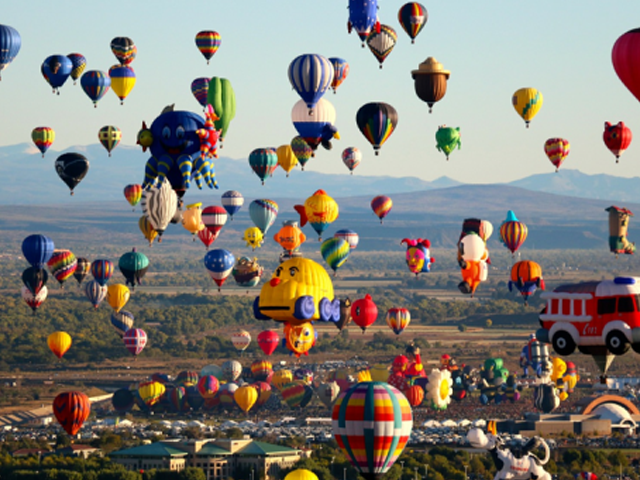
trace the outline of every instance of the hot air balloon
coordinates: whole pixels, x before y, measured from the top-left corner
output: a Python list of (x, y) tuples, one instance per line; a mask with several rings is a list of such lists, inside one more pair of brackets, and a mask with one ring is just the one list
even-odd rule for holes
[(33, 295), (37, 295), (41, 289), (45, 286), (48, 280), (48, 275), (46, 270), (33, 267), (29, 267), (23, 271), (22, 276), (22, 280), (24, 284)]
[(367, 140), (371, 143), (375, 151), (375, 155), (379, 155), (379, 150), (393, 132), (396, 127), (398, 120), (398, 116), (396, 110), (391, 105), (380, 102), (374, 102), (363, 105), (357, 112), (356, 121), (358, 127)]
[(86, 67), (86, 58), (82, 55), (78, 53), (72, 53), (67, 55), (72, 64), (72, 69), (70, 75), (75, 85), (78, 78), (80, 78)]
[(126, 388), (121, 388), (114, 392), (111, 400), (113, 408), (120, 414), (124, 414), (128, 412), (133, 408), (134, 404), (134, 398), (132, 392)]
[(77, 280), (78, 284), (81, 284), (83, 280), (87, 277), (90, 272), (91, 262), (85, 258), (79, 257), (81, 258), (77, 258), (77, 265), (76, 269), (73, 274), (74, 278)]
[(271, 380), (271, 384), (279, 390), (281, 390), (283, 386), (293, 381), (293, 373), (288, 370), (277, 370), (274, 374)]
[(82, 427), (85, 421), (88, 417), (90, 413), (90, 401), (86, 394), (80, 392), (73, 391), (61, 393), (55, 397), (52, 407), (54, 415), (64, 430), (71, 436), (75, 436)]
[(353, 174), (353, 170), (361, 163), (362, 158), (362, 154), (359, 149), (353, 147), (349, 147), (344, 150), (342, 154), (342, 160), (343, 162), (351, 172), (351, 176)]
[(222, 370), (224, 378), (229, 382), (235, 382), (241, 376), (243, 368), (241, 364), (236, 360), (227, 360), (222, 365)]
[(48, 294), (48, 290), (46, 286), (41, 287), (37, 294), (33, 294), (26, 286), (23, 286), (21, 290), (21, 295), (26, 304), (35, 312), (42, 304), (46, 299)]
[(278, 204), (272, 200), (264, 199), (257, 199), (250, 204), (249, 211), (250, 218), (253, 222), (265, 236), (270, 227), (274, 224), (278, 213)]
[(551, 138), (545, 141), (544, 148), (545, 153), (551, 162), (556, 168), (556, 173), (558, 170), (568, 155), (570, 151), (570, 145), (569, 141), (561, 138)]
[(55, 168), (58, 175), (62, 180), (70, 189), (71, 195), (74, 195), (74, 189), (82, 180), (86, 175), (89, 169), (89, 162), (86, 157), (78, 153), (65, 153), (57, 158), (55, 162)]
[(254, 387), (249, 385), (245, 385), (238, 388), (234, 393), (234, 399), (237, 405), (246, 413), (254, 406), (258, 398), (258, 392)]
[(271, 376), (273, 375), (273, 366), (271, 362), (267, 360), (257, 360), (252, 363), (250, 367), (251, 373), (253, 378), (260, 381), (269, 381)]
[[(144, 214), (159, 236), (162, 237), (162, 235), (174, 216), (178, 207), (178, 198), (176, 192), (173, 190), (169, 181), (163, 181), (160, 187), (153, 186), (148, 189), (143, 191), (141, 205)], [(162, 242), (160, 237), (159, 242)]]
[(141, 329), (137, 328), (131, 328), (124, 334), (123, 339), (125, 346), (130, 353), (135, 356), (139, 355), (143, 350), (147, 343), (147, 335), (145, 331)]
[(21, 37), (17, 30), (10, 26), (6, 25), (0, 25), (0, 73), (12, 62), (19, 52), (21, 45)]
[(341, 238), (332, 237), (326, 240), (321, 244), (320, 251), (323, 258), (327, 264), (331, 267), (334, 272), (334, 277), (337, 273), (337, 270), (345, 263), (351, 251), (351, 249), (348, 242)]
[(639, 59), (638, 48), (640, 44), (640, 29), (633, 29), (620, 36), (616, 41), (613, 47), (611, 56), (614, 69), (620, 80), (636, 98), (640, 101), (640, 74), (638, 71), (638, 63)]
[[(302, 355), (308, 355), (308, 351), (312, 348), (316, 341), (314, 326), (309, 322), (296, 325), (288, 322), (284, 326), (283, 330), (286, 348), (299, 358)], [(322, 321), (334, 320), (335, 317), (329, 315), (329, 318), (321, 318)], [(329, 314), (334, 312), (325, 312)]]
[(334, 69), (332, 64), (326, 57), (315, 54), (305, 54), (297, 57), (289, 64), (288, 73), (289, 80), (293, 88), (305, 103), (309, 110), (309, 115), (313, 115), (313, 110), (318, 101), (331, 86), (334, 76)]
[(226, 79), (218, 77), (212, 77), (209, 84), (207, 98), (207, 103), (211, 105), (219, 119), (215, 121), (215, 129), (220, 131), (220, 142), (223, 142), (231, 121), (235, 116), (236, 111), (235, 94), (230, 82)]
[(100, 286), (105, 286), (113, 274), (113, 264), (110, 260), (102, 259), (98, 259), (91, 263), (91, 273), (94, 278)]
[(595, 474), (591, 472), (587, 472), (583, 471), (575, 475), (576, 479), (577, 480), (598, 480), (598, 476)]
[(330, 381), (332, 382), (322, 383), (317, 390), (318, 396), (322, 402), (327, 408), (331, 409), (334, 403), (338, 397), (340, 392), (340, 386), (334, 381)]
[(296, 469), (286, 475), (284, 480), (318, 480), (318, 476), (310, 470), (304, 469)]
[(286, 144), (281, 146), (276, 149), (277, 159), (277, 165), (281, 167), (286, 173), (287, 178), (291, 170), (297, 165), (298, 161), (290, 145)]
[(110, 46), (113, 53), (121, 65), (129, 65), (135, 58), (137, 53), (137, 49), (134, 43), (131, 38), (125, 37), (116, 37), (111, 40)]
[(538, 287), (544, 290), (545, 286), (540, 265), (532, 261), (518, 261), (511, 267), (510, 280), (508, 286), (510, 292), (514, 288), (518, 290), (524, 298), (525, 305), (527, 305), (528, 297), (534, 293)]
[(107, 301), (112, 308), (117, 313), (125, 306), (128, 301), (130, 297), (130, 292), (128, 288), (124, 285), (120, 284), (115, 284), (107, 286)]
[(449, 156), (456, 148), (461, 149), (461, 140), (460, 127), (452, 128), (454, 127), (446, 127), (446, 125), (440, 125), (435, 135), (436, 141), (436, 146), (437, 150), (443, 152), (446, 156), (447, 161), (449, 160)]
[(218, 291), (220, 291), (223, 284), (230, 274), (235, 263), (235, 258), (233, 254), (227, 250), (223, 249), (215, 249), (208, 252), (207, 253), (204, 258), (204, 264), (210, 276), (214, 281), (218, 287)]
[(31, 134), (32, 140), (41, 153), (43, 158), (45, 153), (53, 143), (55, 139), (55, 132), (52, 128), (48, 127), (38, 127), (33, 129)]
[(245, 330), (242, 330), (235, 333), (231, 336), (231, 341), (233, 345), (238, 351), (243, 352), (250, 345), (251, 341), (251, 337), (250, 333)]
[(249, 227), (244, 231), (243, 238), (246, 242), (246, 246), (251, 247), (253, 251), (256, 248), (260, 248), (264, 240), (264, 236), (261, 230), (257, 227)]
[(71, 346), (72, 342), (71, 336), (65, 332), (60, 331), (52, 333), (48, 336), (47, 343), (50, 350), (60, 359), (61, 359)]
[(334, 70), (334, 74), (333, 79), (331, 83), (331, 87), (335, 95), (337, 89), (344, 81), (347, 77), (349, 72), (349, 65), (343, 58), (333, 57), (328, 59), (331, 63)]
[(313, 390), (301, 380), (295, 380), (282, 386), (280, 390), (282, 398), (290, 408), (304, 408), (311, 400), (313, 396)]
[(418, 65), (418, 69), (411, 72), (414, 82), (414, 86), (416, 94), (420, 99), (428, 104), (429, 108), (429, 113), (431, 113), (434, 104), (439, 101), (445, 96), (447, 87), (447, 81), (450, 75), (450, 71), (444, 69), (443, 65), (433, 57), (428, 57), (425, 61)]
[(263, 406), (269, 399), (271, 397), (272, 391), (271, 385), (263, 381), (258, 381), (250, 385), (255, 388), (258, 393), (258, 399), (256, 402), (256, 406), (259, 407)]
[(279, 336), (276, 331), (270, 330), (265, 330), (260, 333), (257, 338), (257, 342), (259, 346), (265, 355), (269, 356), (274, 353), (280, 342)]
[(191, 233), (193, 236), (193, 241), (195, 241), (195, 235), (200, 231), (204, 230), (205, 226), (202, 220), (202, 211), (201, 209), (202, 203), (198, 202), (193, 204), (187, 205), (186, 210), (182, 214), (181, 222), (184, 229)]
[(124, 65), (115, 65), (110, 68), (108, 73), (110, 78), (112, 91), (115, 93), (120, 100), (120, 104), (123, 105), (124, 101), (136, 84), (136, 76), (134, 70), (130, 66)]
[(151, 248), (153, 242), (158, 235), (158, 233), (145, 215), (142, 215), (139, 220), (138, 224), (140, 230), (148, 241)]
[(364, 43), (373, 27), (377, 28), (381, 27), (377, 19), (377, 11), (378, 9), (377, 0), (349, 0), (348, 8), (349, 12), (348, 26), (348, 32), (351, 33), (351, 30), (354, 29), (362, 42), (362, 47), (364, 48)]
[(301, 166), (302, 171), (304, 171), (304, 167), (308, 161), (314, 154), (313, 150), (305, 140), (302, 136), (296, 136), (291, 140), (291, 145), (293, 152)]
[(388, 309), (385, 320), (390, 329), (397, 335), (399, 335), (409, 325), (411, 318), (409, 310), (405, 308), (394, 308)]
[(397, 41), (397, 35), (394, 29), (386, 25), (380, 25), (380, 28), (372, 30), (367, 37), (366, 42), (372, 52), (377, 59), (380, 65), (380, 69), (382, 69), (384, 61), (394, 48)]
[(81, 78), (81, 85), (85, 93), (92, 101), (94, 105), (94, 108), (97, 108), (97, 102), (106, 95), (111, 85), (111, 80), (108, 74), (104, 72), (95, 70), (91, 70), (84, 73)]
[(335, 439), (340, 447), (366, 480), (380, 480), (401, 454), (410, 436), (413, 424), (411, 408), (407, 399), (400, 391), (390, 385), (380, 382), (363, 382), (353, 386), (339, 397), (334, 405), (332, 413), (332, 428)]
[(218, 234), (214, 234), (206, 228), (203, 229), (199, 231), (198, 231), (197, 235), (204, 245), (205, 245), (208, 251), (209, 248), (216, 239)]
[(218, 392), (220, 385), (218, 380), (215, 376), (211, 375), (205, 375), (200, 377), (197, 384), (197, 389), (201, 396), (205, 399), (214, 398)]
[(122, 135), (121, 131), (118, 127), (112, 126), (104, 126), (99, 130), (98, 135), (99, 140), (102, 145), (108, 152), (109, 157), (111, 156), (111, 152), (120, 142)]
[(256, 257), (252, 259), (244, 256), (238, 259), (232, 270), (231, 274), (238, 285), (242, 287), (248, 288), (256, 286), (259, 282), (264, 272), (263, 267), (258, 262)]
[(301, 220), (299, 224), (303, 227), (308, 222), (319, 235), (319, 241), (322, 240), (321, 236), (323, 231), (339, 217), (339, 208), (337, 202), (324, 191), (320, 189), (305, 200), (304, 205), (295, 205), (294, 208), (300, 215)]
[(252, 151), (249, 156), (249, 163), (252, 169), (261, 180), (263, 186), (265, 180), (273, 174), (278, 164), (278, 157), (275, 149), (271, 148), (260, 148)]
[(173, 411), (178, 413), (187, 411), (189, 408), (187, 402), (187, 391), (185, 387), (181, 386), (177, 386), (172, 388), (167, 392), (163, 395), (167, 395), (171, 407)]
[(213, 239), (209, 245), (216, 239), (220, 231), (227, 221), (228, 216), (227, 212), (223, 207), (217, 206), (209, 206), (202, 210), (201, 218), (206, 230), (212, 235)]
[(406, 262), (409, 270), (417, 276), (420, 273), (430, 271), (431, 265), (435, 260), (430, 254), (430, 250), (431, 242), (427, 239), (408, 239), (406, 238), (401, 241), (401, 244), (407, 243)]
[(121, 310), (118, 312), (114, 312), (111, 316), (111, 323), (114, 328), (119, 336), (122, 339), (126, 332), (132, 328), (134, 323), (134, 315), (127, 311)]
[(339, 139), (340, 137), (336, 127), (334, 126), (336, 118), (335, 107), (327, 100), (321, 97), (312, 109), (310, 114), (305, 102), (301, 100), (296, 103), (292, 109), (291, 117), (293, 124), (299, 135), (308, 145), (314, 152), (321, 143), (325, 149), (330, 150), (332, 147), (331, 140), (334, 138)]
[(414, 44), (417, 36), (424, 27), (428, 19), (428, 14), (426, 8), (418, 2), (409, 2), (401, 7), (398, 13), (398, 20), (402, 27), (411, 39), (411, 43)]
[(55, 250), (47, 263), (53, 277), (63, 286), (64, 282), (73, 275), (77, 268), (77, 260), (74, 254), (68, 250)]
[(384, 219), (388, 214), (391, 210), (393, 203), (390, 197), (382, 195), (380, 196), (376, 196), (371, 202), (371, 207), (373, 211), (380, 220), (381, 225)]
[(142, 400), (147, 406), (147, 407), (151, 407), (160, 401), (161, 396), (165, 393), (166, 389), (165, 385), (159, 382), (153, 381), (147, 381), (139, 384), (138, 388), (138, 392)]
[(198, 102), (202, 107), (207, 107), (207, 100), (209, 84), (211, 79), (208, 77), (200, 77), (193, 80), (191, 84), (191, 91), (193, 95)]
[(294, 221), (285, 221), (282, 228), (274, 236), (274, 240), (287, 252), (289, 253), (298, 250), (299, 246), (306, 241), (306, 236), (298, 226), (298, 222)]
[(604, 210), (609, 213), (609, 247), (611, 252), (618, 256), (618, 254), (634, 254), (636, 248), (635, 243), (631, 243), (627, 238), (627, 234), (629, 225), (630, 218), (634, 214), (628, 209), (615, 206), (611, 206)]
[(235, 391), (239, 388), (239, 385), (233, 382), (229, 382), (220, 386), (218, 397), (220, 400), (220, 404), (224, 406), (231, 407), (235, 404), (234, 395)]
[(69, 58), (63, 55), (53, 55), (46, 58), (41, 67), (41, 72), (45, 79), (53, 89), (53, 93), (57, 93), (59, 96), (59, 89), (66, 81), (69, 77), (73, 68), (73, 64)]
[(179, 386), (188, 387), (197, 385), (199, 380), (199, 376), (197, 372), (193, 371), (186, 370), (182, 371), (177, 375), (174, 383)]
[(201, 31), (196, 34), (195, 41), (197, 48), (207, 61), (208, 65), (210, 60), (220, 47), (221, 42), (221, 38), (219, 33), (214, 31)]
[(55, 249), (53, 240), (43, 235), (34, 234), (29, 236), (24, 239), (21, 247), (23, 255), (30, 265), (38, 269), (44, 268), (44, 266), (50, 259)]
[(244, 203), (244, 198), (241, 193), (237, 191), (232, 190), (224, 193), (221, 198), (222, 205), (232, 219), (234, 214), (240, 210)]
[(605, 122), (605, 129), (603, 135), (604, 142), (607, 147), (616, 157), (616, 163), (618, 163), (619, 159), (622, 154), (629, 146), (632, 140), (632, 132), (623, 122), (619, 122), (615, 126), (608, 122)]
[(101, 285), (97, 280), (93, 280), (85, 284), (84, 290), (85, 294), (95, 308), (97, 309), (102, 301), (106, 298), (107, 294), (107, 285)]
[(334, 234), (334, 238), (341, 238), (346, 240), (352, 250), (356, 248), (359, 242), (359, 235), (355, 231), (348, 229), (341, 229)]
[(142, 197), (142, 186), (139, 184), (129, 184), (124, 189), (124, 195), (126, 199), (132, 207), (135, 207), (140, 201)]
[(366, 294), (364, 298), (354, 301), (351, 306), (351, 316), (353, 320), (362, 330), (364, 335), (366, 328), (373, 324), (376, 320), (378, 315), (378, 309), (376, 305), (369, 294)]
[(506, 220), (500, 225), (500, 235), (502, 243), (511, 251), (513, 256), (527, 238), (528, 230), (526, 225), (518, 220), (514, 212), (510, 210), (508, 211)]
[(540, 109), (543, 103), (543, 97), (541, 93), (534, 88), (521, 88), (514, 93), (512, 97), (512, 103), (516, 111), (524, 120), (527, 128), (529, 128), (530, 121), (533, 119)]

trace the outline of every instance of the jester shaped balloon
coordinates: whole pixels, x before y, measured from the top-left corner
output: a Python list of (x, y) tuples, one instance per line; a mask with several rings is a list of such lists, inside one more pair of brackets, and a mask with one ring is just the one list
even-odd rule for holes
[(401, 244), (407, 244), (406, 261), (409, 270), (417, 276), (420, 273), (430, 271), (431, 265), (436, 259), (430, 255), (430, 251), (429, 249), (431, 245), (429, 239), (410, 239), (406, 238), (401, 241)]
[[(199, 116), (193, 113), (185, 111), (175, 111), (173, 105), (165, 108), (158, 117), (154, 120), (148, 129), (143, 122), (143, 128), (138, 134), (138, 142), (142, 147), (144, 152), (149, 147), (152, 156), (147, 162), (145, 169), (145, 179), (142, 187), (147, 188), (168, 178), (172, 187), (180, 197), (190, 185), (191, 179), (195, 180), (198, 188), (202, 188), (204, 182), (211, 188), (217, 188), (214, 165), (210, 160), (211, 156), (215, 155), (215, 143), (210, 143), (217, 138), (211, 125), (207, 123)], [(209, 110), (207, 114), (207, 121), (213, 121), (215, 114)], [(199, 129), (205, 141), (203, 141), (197, 132)]]

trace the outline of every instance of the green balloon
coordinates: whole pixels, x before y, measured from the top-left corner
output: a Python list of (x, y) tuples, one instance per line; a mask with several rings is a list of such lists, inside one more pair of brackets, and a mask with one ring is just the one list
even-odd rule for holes
[(445, 153), (447, 160), (449, 159), (449, 155), (456, 147), (461, 148), (460, 129), (459, 127), (455, 128), (452, 127), (440, 126), (437, 131), (435, 136), (437, 144), (437, 150)]
[(149, 260), (143, 253), (137, 252), (135, 248), (130, 252), (126, 253), (120, 257), (118, 265), (123, 275), (125, 276), (127, 284), (135, 288), (136, 283), (139, 285), (149, 266)]
[(212, 77), (209, 83), (207, 99), (207, 103), (211, 105), (219, 119), (214, 122), (216, 130), (221, 130), (220, 140), (224, 139), (230, 123), (235, 116), (236, 108), (235, 94), (230, 82), (226, 79), (218, 77)]

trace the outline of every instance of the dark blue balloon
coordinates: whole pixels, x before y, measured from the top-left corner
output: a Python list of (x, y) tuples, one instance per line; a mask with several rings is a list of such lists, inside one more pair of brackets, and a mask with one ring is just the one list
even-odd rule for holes
[(215, 249), (208, 252), (207, 253), (204, 258), (204, 264), (208, 271), (215, 274), (221, 274), (225, 273), (233, 267), (235, 263), (235, 258), (232, 253), (224, 249)]
[(21, 47), (21, 38), (17, 30), (12, 27), (5, 25), (0, 25), (0, 71), (6, 68), (13, 60), (17, 55)]
[(41, 72), (47, 81), (55, 91), (64, 84), (69, 77), (73, 68), (73, 63), (66, 55), (52, 55), (45, 60), (41, 68)]
[(348, 11), (349, 9), (349, 27), (355, 29), (358, 35), (363, 42), (366, 40), (368, 34), (376, 23), (377, 19), (377, 11), (378, 9), (377, 0), (349, 0)]
[(203, 405), (205, 401), (198, 390), (197, 386), (191, 386), (186, 388), (186, 399), (189, 406), (195, 411), (199, 410)]
[(41, 270), (51, 257), (54, 251), (54, 242), (49, 238), (43, 235), (34, 234), (25, 238), (22, 244), (22, 251), (25, 258), (32, 266)]

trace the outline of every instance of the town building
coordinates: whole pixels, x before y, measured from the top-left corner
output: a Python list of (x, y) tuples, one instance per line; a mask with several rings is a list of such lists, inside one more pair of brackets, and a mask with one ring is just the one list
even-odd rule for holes
[(284, 446), (251, 440), (249, 437), (241, 439), (216, 439), (177, 441), (163, 441), (113, 452), (109, 455), (114, 462), (124, 465), (129, 470), (142, 471), (152, 469), (167, 469), (177, 472), (191, 466), (204, 470), (207, 480), (223, 480), (227, 478), (251, 478), (255, 480), (262, 478), (266, 480), (272, 479), (282, 469), (292, 467), (306, 452)]

